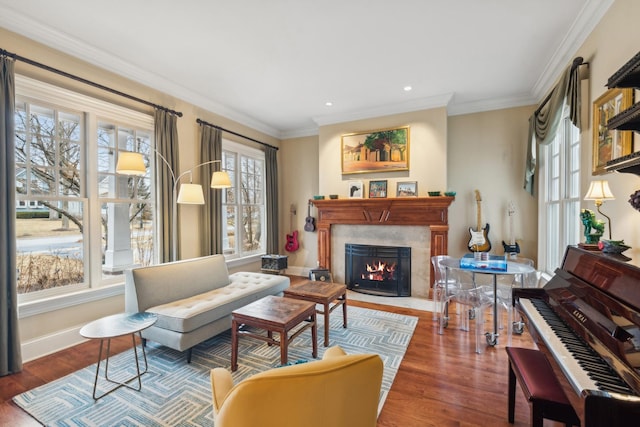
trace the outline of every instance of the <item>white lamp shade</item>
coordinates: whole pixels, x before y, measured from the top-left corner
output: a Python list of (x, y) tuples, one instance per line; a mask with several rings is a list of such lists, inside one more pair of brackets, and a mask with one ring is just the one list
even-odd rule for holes
[(598, 180), (596, 181), (592, 181), (585, 197), (584, 196), (584, 200), (611, 200), (615, 199), (615, 198), (609, 187), (608, 181), (604, 180)]
[(180, 204), (197, 204), (201, 205), (205, 203), (204, 198), (202, 186), (198, 184), (191, 184), (193, 183), (185, 184), (187, 183), (181, 185), (178, 196), (177, 203)]
[(143, 157), (141, 153), (131, 152), (125, 151), (121, 151), (118, 155), (118, 159), (116, 167), (116, 173), (126, 175), (144, 176), (146, 173), (146, 169)]
[(231, 184), (230, 178), (227, 172), (221, 171), (217, 171), (212, 174), (211, 184), (210, 187), (215, 189), (230, 188)]

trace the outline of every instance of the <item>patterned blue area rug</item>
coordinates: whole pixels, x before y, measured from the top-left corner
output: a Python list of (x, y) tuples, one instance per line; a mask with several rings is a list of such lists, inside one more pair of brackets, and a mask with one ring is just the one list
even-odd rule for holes
[[(14, 397), (13, 401), (42, 424), (54, 426), (213, 426), (209, 372), (214, 366), (230, 369), (231, 335), (228, 331), (194, 347), (191, 365), (187, 364), (185, 354), (150, 342), (147, 346), (148, 372), (142, 376), (142, 390), (138, 392), (123, 387), (95, 402), (91, 396), (95, 373), (95, 364), (60, 379)], [(384, 362), (383, 382), (379, 405), (380, 411), (418, 321), (416, 317), (348, 306), (348, 329), (342, 328), (341, 309), (331, 315), (330, 346), (339, 345), (348, 353), (378, 353)], [(239, 338), (239, 369), (232, 375), (236, 383), (246, 377), (280, 365), (279, 348), (254, 339)], [(112, 379), (128, 378), (135, 374), (133, 351), (129, 350), (110, 359), (109, 374)], [(306, 331), (289, 344), (289, 363), (311, 359), (311, 331)], [(320, 320), (318, 330), (318, 359), (324, 354), (323, 340), (324, 326)], [(106, 390), (102, 363), (98, 394)]]

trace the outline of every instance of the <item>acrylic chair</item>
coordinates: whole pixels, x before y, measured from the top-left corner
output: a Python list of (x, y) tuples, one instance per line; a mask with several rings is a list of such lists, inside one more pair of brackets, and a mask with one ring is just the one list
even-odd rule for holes
[(457, 268), (453, 268), (443, 265), (441, 261), (447, 258), (433, 259), (438, 257), (432, 257), (436, 278), (435, 282), (440, 284), (438, 296), (439, 302), (435, 305), (440, 308), (439, 323), (439, 334), (444, 334), (444, 330), (449, 324), (449, 305), (454, 302), (458, 305), (468, 306), (470, 310), (464, 310), (459, 315), (460, 329), (470, 331), (469, 320), (469, 313), (473, 313), (475, 321), (475, 351), (482, 354), (485, 339), (484, 332), (484, 311), (493, 304), (486, 286), (476, 286), (472, 276)]
[[(524, 326), (521, 316), (516, 315), (513, 305), (513, 287), (530, 288), (535, 288), (539, 286), (541, 273), (535, 269), (533, 260), (519, 256), (507, 259), (509, 262), (513, 262), (533, 268), (531, 272), (513, 275), (503, 276), (499, 277), (497, 285), (497, 300), (500, 308), (504, 309), (507, 314), (507, 334), (508, 344), (510, 347), (513, 333), (522, 334)], [(505, 329), (502, 325), (502, 316), (498, 318), (501, 329)]]

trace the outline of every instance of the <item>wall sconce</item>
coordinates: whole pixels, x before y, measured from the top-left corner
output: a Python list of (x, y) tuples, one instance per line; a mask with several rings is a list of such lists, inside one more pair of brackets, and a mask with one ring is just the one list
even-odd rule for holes
[(604, 200), (614, 200), (615, 198), (609, 187), (608, 181), (604, 180), (595, 180), (597, 181), (592, 181), (586, 195), (585, 194), (584, 200), (594, 200), (598, 212), (608, 220), (609, 236), (609, 240), (611, 240), (611, 233), (612, 225), (610, 217), (601, 212), (600, 208)]
[[(191, 180), (193, 170), (206, 165), (216, 163), (221, 163), (221, 160), (214, 160), (201, 163), (176, 176), (166, 158), (154, 149), (152, 149), (159, 158), (165, 163), (169, 170), (173, 181), (172, 202), (172, 259), (174, 262), (177, 258), (177, 204), (194, 204), (201, 205), (205, 204), (203, 190), (201, 184), (193, 184)], [(143, 155), (137, 152), (119, 151), (118, 160), (116, 167), (116, 174), (136, 176), (144, 176), (146, 172)], [(210, 187), (216, 189), (231, 188), (231, 181), (229, 175), (224, 171), (215, 171), (212, 175)], [(178, 193), (178, 185), (181, 179), (189, 173), (190, 180), (189, 183), (182, 184)]]

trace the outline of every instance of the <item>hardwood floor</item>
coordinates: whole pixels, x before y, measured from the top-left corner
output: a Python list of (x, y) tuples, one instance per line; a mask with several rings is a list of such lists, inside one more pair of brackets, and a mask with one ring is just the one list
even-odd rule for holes
[[(415, 316), (420, 319), (378, 420), (378, 427), (477, 426), (512, 426), (507, 421), (507, 359), (503, 343), (486, 349), (483, 354), (475, 354), (474, 334), (456, 329), (453, 320), (443, 336), (437, 333), (437, 325), (430, 312), (350, 300), (350, 305), (382, 310)], [(34, 426), (40, 425), (11, 401), (13, 396), (68, 374), (96, 362), (98, 342), (90, 341), (25, 364), (23, 372), (0, 378), (0, 426)], [(529, 407), (518, 386), (515, 426), (529, 426)], [(512, 345), (531, 348), (535, 346), (527, 332), (520, 336), (514, 336)], [(119, 352), (130, 348), (129, 337), (112, 341), (112, 348)], [(562, 425), (545, 419), (545, 427)]]

